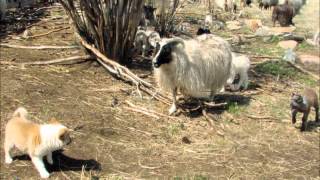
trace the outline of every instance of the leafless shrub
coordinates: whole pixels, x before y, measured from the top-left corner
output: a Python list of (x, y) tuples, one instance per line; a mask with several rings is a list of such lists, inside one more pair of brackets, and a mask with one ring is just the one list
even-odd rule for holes
[(139, 20), (142, 12), (144, 0), (129, 0), (131, 1), (123, 0), (81, 0), (77, 1), (71, 0), (59, 0), (70, 17), (72, 19), (74, 27), (78, 34), (88, 42), (95, 45), (98, 50), (110, 58), (121, 63), (126, 63), (130, 62), (129, 58), (131, 53), (130, 49), (132, 49)]

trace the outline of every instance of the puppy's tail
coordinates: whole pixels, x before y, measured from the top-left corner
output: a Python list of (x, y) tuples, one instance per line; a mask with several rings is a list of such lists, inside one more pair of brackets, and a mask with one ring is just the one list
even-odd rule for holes
[(27, 110), (23, 107), (19, 107), (18, 110), (17, 108), (13, 114), (13, 118), (14, 117), (26, 118), (28, 114)]

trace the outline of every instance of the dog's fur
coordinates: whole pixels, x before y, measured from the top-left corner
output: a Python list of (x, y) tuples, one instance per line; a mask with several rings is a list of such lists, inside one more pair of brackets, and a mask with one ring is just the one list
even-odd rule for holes
[(52, 152), (59, 149), (63, 148), (63, 146), (68, 144), (71, 142), (70, 133), (71, 129), (69, 129), (53, 118), (50, 123), (46, 124), (37, 124), (28, 120), (27, 117), (28, 113), (26, 109), (22, 107), (20, 107), (13, 113), (12, 117), (8, 122), (5, 129), (5, 140), (4, 144), (5, 158), (5, 163), (10, 164), (13, 160), (10, 154), (10, 150), (14, 147), (18, 148), (20, 151), (27, 152), (36, 168), (40, 174), (41, 178), (48, 178), (50, 174), (49, 174), (44, 165), (43, 161), (43, 157), (46, 156), (48, 163), (53, 164), (52, 156)]
[(313, 89), (307, 88), (303, 91), (303, 93), (302, 94), (294, 93), (292, 95), (290, 104), (292, 117), (292, 123), (295, 124), (296, 122), (296, 116), (298, 112), (299, 112), (303, 113), (302, 122), (301, 131), (305, 131), (307, 127), (307, 124), (308, 116), (310, 112), (312, 107), (315, 109), (315, 113), (316, 113), (315, 117), (315, 121), (318, 122), (320, 122), (319, 115), (319, 103), (317, 94)]

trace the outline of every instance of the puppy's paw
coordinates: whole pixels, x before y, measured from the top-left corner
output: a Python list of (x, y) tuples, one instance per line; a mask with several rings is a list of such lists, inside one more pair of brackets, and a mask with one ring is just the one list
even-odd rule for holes
[(49, 178), (50, 174), (46, 171), (40, 173), (41, 178), (45, 179), (48, 178)]
[(6, 157), (5, 160), (6, 165), (7, 164), (11, 164), (13, 161), (14, 160), (10, 157)]

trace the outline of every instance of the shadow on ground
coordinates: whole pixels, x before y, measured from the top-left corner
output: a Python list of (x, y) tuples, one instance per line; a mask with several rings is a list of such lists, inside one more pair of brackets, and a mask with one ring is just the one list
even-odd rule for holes
[[(65, 155), (62, 150), (57, 151), (53, 152), (53, 158), (54, 164), (52, 165), (48, 164), (44, 157), (45, 165), (46, 167), (49, 172), (68, 171), (80, 171), (85, 170), (83, 171), (88, 171), (92, 170), (99, 171), (101, 170), (101, 166), (100, 163), (95, 160), (91, 159), (87, 160), (81, 159), (76, 159)], [(18, 155), (20, 156), (16, 156), (12, 159), (16, 160), (20, 160), (31, 161), (30, 157), (27, 155)]]

